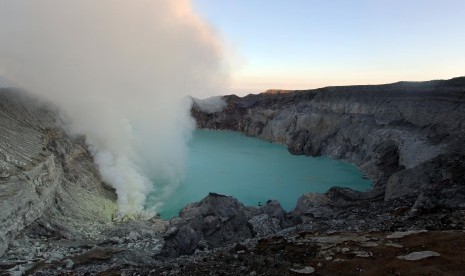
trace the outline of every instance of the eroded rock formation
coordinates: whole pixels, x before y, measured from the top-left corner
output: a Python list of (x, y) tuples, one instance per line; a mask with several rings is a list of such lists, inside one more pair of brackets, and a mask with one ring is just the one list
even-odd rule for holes
[(112, 216), (117, 208), (115, 201), (116, 197), (115, 192), (101, 181), (92, 159), (82, 138), (70, 138), (59, 125), (57, 114), (36, 99), (17, 91), (1, 89), (0, 94), (0, 211), (0, 256), (4, 254), (10, 241), (22, 231), (25, 227), (34, 225), (45, 232), (57, 232), (60, 236), (72, 238), (87, 238), (93, 235), (112, 220)]
[(286, 145), (291, 153), (315, 156), (322, 155), (345, 160), (355, 164), (373, 181), (374, 187), (369, 196), (374, 197), (382, 197), (386, 200), (412, 195), (422, 197), (435, 193), (438, 198), (432, 205), (443, 204), (452, 207), (465, 203), (464, 169), (465, 151), (465, 77), (455, 79), (423, 82), (404, 82), (382, 85), (332, 87), (303, 91), (280, 91), (246, 96), (242, 98), (233, 95), (223, 97), (227, 104), (221, 112), (204, 112), (195, 103), (192, 109), (192, 114), (200, 128), (218, 129), (239, 131), (251, 136)]
[[(424, 251), (436, 252), (441, 255), (432, 254), (422, 272), (430, 274), (436, 264), (449, 273), (461, 272), (460, 259), (464, 256), (451, 252), (452, 244), (463, 244), (465, 224), (465, 131), (465, 77), (452, 80), (370, 86), (334, 87), (305, 91), (276, 91), (243, 97), (225, 96), (226, 104), (222, 111), (212, 109), (207, 113), (194, 104), (192, 112), (200, 127), (240, 131), (246, 134), (286, 145), (293, 154), (322, 155), (346, 160), (355, 164), (374, 182), (374, 188), (367, 192), (357, 192), (346, 188), (334, 187), (324, 194), (306, 193), (299, 198), (295, 210), (286, 213), (277, 201), (270, 200), (262, 207), (248, 207), (231, 197), (212, 193), (199, 202), (190, 204), (182, 209), (179, 217), (166, 221), (160, 220), (113, 222), (112, 217), (117, 208), (115, 191), (102, 182), (82, 137), (70, 137), (60, 126), (57, 113), (49, 106), (21, 93), (4, 89), (0, 91), (0, 273), (53, 275), (62, 272), (71, 272), (77, 275), (104, 273), (148, 274), (203, 275), (207, 273), (265, 275), (281, 275), (313, 271), (322, 275), (354, 273), (354, 267), (375, 273), (386, 272), (377, 263), (388, 261), (392, 273), (410, 273), (416, 266), (396, 257)], [(426, 229), (439, 231), (411, 231), (396, 234), (392, 231)], [(420, 236), (406, 237), (406, 233)], [(400, 240), (391, 240), (400, 235)]]

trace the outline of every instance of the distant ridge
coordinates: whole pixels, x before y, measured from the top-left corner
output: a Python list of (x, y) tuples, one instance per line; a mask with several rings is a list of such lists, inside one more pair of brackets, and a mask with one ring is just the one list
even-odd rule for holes
[(293, 90), (279, 89), (269, 89), (264, 92), (261, 93), (264, 94), (282, 94), (296, 91), (297, 90)]
[(423, 81), (400, 81), (392, 83), (380, 84), (366, 84), (330, 86), (323, 87), (311, 89), (269, 89), (258, 94), (267, 94), (271, 95), (282, 94), (286, 94), (296, 92), (304, 92), (308, 91), (325, 89), (342, 88), (362, 88), (379, 87), (377, 88), (386, 87), (409, 87), (413, 86), (417, 88), (424, 87), (429, 87), (442, 86), (446, 85), (450, 87), (465, 86), (465, 76), (462, 76), (449, 79), (443, 79)]

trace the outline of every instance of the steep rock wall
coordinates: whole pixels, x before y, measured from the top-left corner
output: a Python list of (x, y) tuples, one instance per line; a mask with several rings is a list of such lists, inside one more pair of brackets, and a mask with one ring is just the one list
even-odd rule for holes
[(69, 137), (58, 124), (58, 117), (50, 108), (46, 108), (35, 99), (20, 92), (0, 88), (0, 234), (0, 257), (7, 249), (9, 244), (22, 230), (33, 222), (48, 230), (56, 232), (63, 237), (74, 238), (90, 236), (98, 229), (110, 222), (117, 207), (115, 202), (116, 198), (115, 192), (101, 181), (92, 159), (82, 139)]
[[(194, 103), (192, 110), (192, 114), (200, 128), (220, 129), (239, 131), (251, 136), (286, 145), (291, 153), (315, 156), (323, 155), (355, 163), (374, 183), (374, 189), (367, 194), (373, 197), (383, 197), (387, 200), (411, 193), (421, 194), (423, 189), (431, 189), (431, 185), (439, 185), (435, 178), (447, 179), (452, 183), (459, 183), (463, 178), (456, 168), (462, 166), (465, 152), (465, 77), (455, 79), (424, 82), (402, 82), (384, 85), (332, 87), (303, 91), (283, 91), (246, 96), (242, 98), (232, 95), (223, 97), (227, 104), (221, 112), (206, 112)], [(417, 174), (422, 175), (426, 168), (435, 168), (434, 176), (422, 181), (404, 181), (406, 177)], [(463, 185), (459, 185), (457, 193), (464, 198)], [(447, 163), (451, 160), (455, 162), (453, 166)]]

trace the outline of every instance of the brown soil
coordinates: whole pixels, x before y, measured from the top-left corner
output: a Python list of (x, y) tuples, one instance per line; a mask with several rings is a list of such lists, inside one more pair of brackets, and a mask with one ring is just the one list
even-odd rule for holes
[[(398, 248), (382, 245), (377, 247), (367, 248), (373, 255), (373, 257), (367, 258), (361, 258), (345, 255), (337, 256), (346, 260), (341, 262), (325, 262), (322, 268), (316, 271), (315, 275), (422, 275), (465, 275), (465, 232), (428, 232), (405, 237), (396, 241), (404, 246), (403, 248)], [(435, 251), (442, 255), (438, 257), (432, 257), (415, 261), (400, 260), (396, 256), (405, 255), (417, 251), (427, 251), (425, 250)], [(348, 247), (357, 247), (357, 244), (352, 245), (348, 244)]]
[[(330, 235), (322, 235), (311, 233), (303, 233), (294, 240), (290, 241), (278, 237), (260, 240), (252, 250), (246, 250), (244, 246), (238, 245), (231, 250), (194, 260), (182, 259), (175, 266), (169, 265), (163, 265), (136, 270), (141, 274), (150, 273), (165, 275), (299, 275), (289, 270), (293, 268), (313, 267), (316, 271), (310, 275), (435, 275), (465, 275), (465, 231), (431, 231), (411, 235), (398, 239), (387, 239), (388, 233), (337, 233)], [(433, 251), (439, 253), (439, 257), (431, 257), (415, 261), (400, 260), (396, 257), (417, 251)], [(316, 242), (317, 238), (334, 240), (328, 243)], [(370, 257), (357, 257), (357, 252), (363, 252)]]

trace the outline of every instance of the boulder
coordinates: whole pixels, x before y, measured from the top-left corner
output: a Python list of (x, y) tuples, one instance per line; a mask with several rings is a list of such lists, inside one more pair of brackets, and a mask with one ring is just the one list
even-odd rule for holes
[[(248, 221), (250, 217), (248, 209), (236, 199), (231, 197), (214, 193), (210, 193), (208, 196), (199, 202), (190, 204), (183, 208), (180, 212), (180, 217), (171, 221), (172, 225), (168, 229), (165, 239), (165, 243), (162, 251), (164, 256), (176, 256), (194, 253), (197, 248), (201, 249), (212, 248), (223, 246), (249, 238), (253, 236), (253, 232)], [(206, 241), (207, 245), (203, 244), (199, 246), (201, 240)]]

